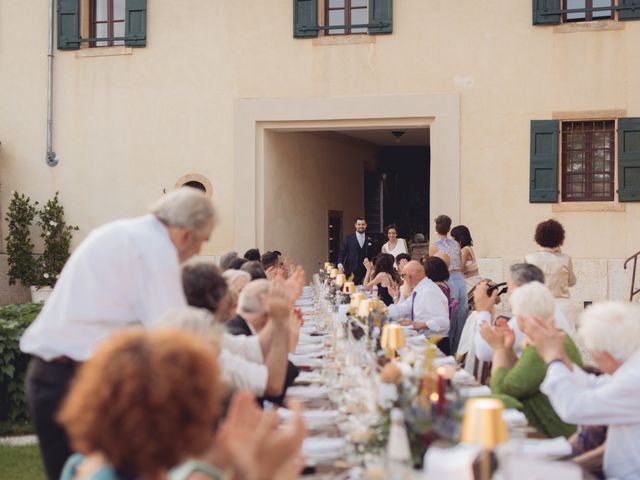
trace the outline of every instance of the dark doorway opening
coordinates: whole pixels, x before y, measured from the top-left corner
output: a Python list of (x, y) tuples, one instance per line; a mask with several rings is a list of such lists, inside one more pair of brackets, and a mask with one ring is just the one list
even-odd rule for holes
[(429, 224), (430, 148), (426, 146), (384, 146), (379, 149), (376, 161), (368, 163), (365, 167), (365, 214), (368, 225), (368, 232), (379, 249), (387, 240), (384, 228), (390, 224), (397, 224), (399, 236), (412, 243), (418, 234), (418, 241), (423, 236), (423, 241), (428, 238)]

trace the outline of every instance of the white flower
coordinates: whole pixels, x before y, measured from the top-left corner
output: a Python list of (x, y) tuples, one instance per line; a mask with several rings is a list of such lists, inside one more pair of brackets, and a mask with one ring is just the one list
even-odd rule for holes
[(50, 236), (51, 234), (51, 232), (47, 231), (46, 234), (46, 236)]
[(56, 225), (57, 227), (57, 222), (56, 222), (52, 220), (49, 223), (50, 225), (55, 227)]
[(49, 278), (49, 274), (48, 273), (44, 273), (43, 276), (46, 280), (47, 279)]

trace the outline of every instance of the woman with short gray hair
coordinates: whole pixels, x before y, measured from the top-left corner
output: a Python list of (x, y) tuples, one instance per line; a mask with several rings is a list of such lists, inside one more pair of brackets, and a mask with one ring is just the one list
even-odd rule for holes
[[(544, 360), (530, 344), (523, 349), (522, 355), (518, 358), (514, 350), (515, 332), (507, 326), (493, 327), (483, 322), (480, 326), (480, 333), (493, 350), (492, 376), (490, 382), (492, 393), (499, 396), (505, 403), (507, 407), (520, 409), (525, 415), (529, 423), (545, 435), (551, 438), (562, 436), (568, 437), (575, 432), (576, 426), (562, 421), (551, 405), (548, 398), (540, 391), (540, 386), (545, 377), (546, 367)], [(553, 295), (542, 283), (536, 281), (525, 284), (514, 291), (510, 299), (513, 312), (517, 319), (518, 327), (524, 332), (528, 331), (526, 327), (533, 317), (539, 318), (555, 329), (553, 317), (555, 302)], [(570, 336), (563, 334), (562, 347), (567, 358), (582, 366), (582, 360), (579, 351)]]

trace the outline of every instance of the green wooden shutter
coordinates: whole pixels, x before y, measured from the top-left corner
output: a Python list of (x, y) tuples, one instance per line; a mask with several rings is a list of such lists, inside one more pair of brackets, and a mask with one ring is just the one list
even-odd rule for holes
[(618, 198), (620, 202), (640, 201), (640, 118), (620, 118), (618, 121)]
[(294, 37), (297, 38), (303, 38), (318, 37), (318, 0), (293, 0), (293, 7)]
[(58, 0), (58, 49), (63, 50), (76, 50), (80, 48), (80, 0)]
[(125, 37), (138, 37), (135, 39), (129, 40), (125, 40), (125, 45), (133, 47), (142, 47), (146, 46), (147, 14), (147, 0), (126, 0), (125, 15)]
[(369, 0), (369, 24), (372, 26), (368, 28), (368, 33), (372, 35), (379, 34), (388, 34), (392, 33), (393, 4), (393, 0)]
[(620, 8), (618, 11), (618, 20), (629, 20), (640, 19), (640, 0), (619, 0), (618, 8)]
[(561, 13), (553, 14), (544, 14), (548, 11), (557, 11), (561, 10), (561, 0), (533, 0), (533, 25), (538, 25), (561, 24)]
[(530, 179), (530, 203), (556, 203), (558, 199), (558, 160), (559, 150), (558, 146), (559, 136), (559, 120), (531, 120)]

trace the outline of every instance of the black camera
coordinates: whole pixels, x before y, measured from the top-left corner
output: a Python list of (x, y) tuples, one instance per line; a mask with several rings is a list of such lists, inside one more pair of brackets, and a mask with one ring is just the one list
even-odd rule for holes
[(492, 296), (494, 291), (497, 290), (498, 292), (498, 297), (503, 294), (507, 292), (508, 288), (506, 282), (490, 285), (487, 288), (487, 294), (490, 298)]

